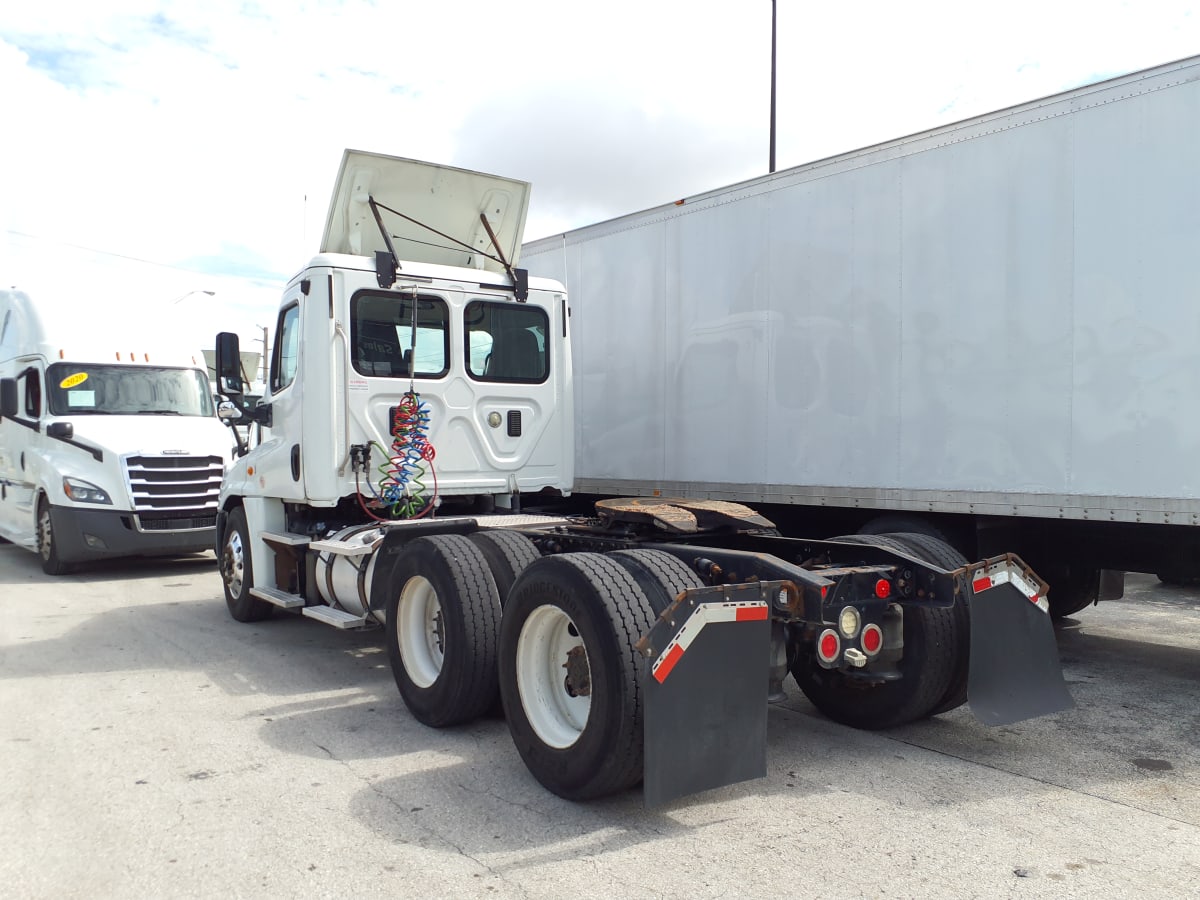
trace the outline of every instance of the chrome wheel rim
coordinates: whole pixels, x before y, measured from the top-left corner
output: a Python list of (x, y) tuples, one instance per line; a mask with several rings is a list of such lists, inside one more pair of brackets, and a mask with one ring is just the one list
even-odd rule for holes
[(235, 530), (231, 533), (226, 542), (222, 562), (222, 574), (227, 588), (231, 596), (237, 598), (241, 596), (244, 580), (245, 559), (244, 550), (240, 533)]
[(38, 546), (40, 555), (43, 560), (49, 562), (53, 548), (53, 535), (51, 519), (48, 508), (43, 508), (39, 516), (38, 529)]

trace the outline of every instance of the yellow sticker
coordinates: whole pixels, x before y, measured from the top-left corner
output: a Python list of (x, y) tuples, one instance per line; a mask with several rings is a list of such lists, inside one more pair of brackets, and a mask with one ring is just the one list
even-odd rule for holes
[(89, 376), (87, 372), (78, 372), (67, 377), (60, 382), (60, 389), (69, 389), (79, 385), (87, 380)]

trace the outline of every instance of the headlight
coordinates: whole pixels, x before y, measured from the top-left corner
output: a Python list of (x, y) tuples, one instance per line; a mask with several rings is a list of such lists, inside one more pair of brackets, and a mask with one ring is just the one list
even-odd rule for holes
[(108, 494), (102, 489), (88, 482), (75, 478), (63, 477), (63, 489), (66, 496), (77, 502), (103, 504), (111, 504), (111, 500)]

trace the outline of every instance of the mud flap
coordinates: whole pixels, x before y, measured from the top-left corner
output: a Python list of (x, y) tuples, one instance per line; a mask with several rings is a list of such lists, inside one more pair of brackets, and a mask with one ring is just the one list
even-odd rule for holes
[(657, 806), (686, 795), (766, 776), (766, 730), (770, 651), (769, 598), (779, 594), (768, 582), (753, 585), (696, 589), (685, 593), (672, 604), (638, 646), (646, 660), (642, 676), (645, 694), (643, 792), (646, 806)]
[(1038, 586), (1036, 577), (1016, 557), (1008, 556), (988, 561), (969, 575), (970, 645), (968, 699), (972, 711), (979, 720), (990, 726), (1004, 725), (1068, 709), (1075, 705), (1064, 683), (1054, 632), (1044, 596), (1044, 584)]

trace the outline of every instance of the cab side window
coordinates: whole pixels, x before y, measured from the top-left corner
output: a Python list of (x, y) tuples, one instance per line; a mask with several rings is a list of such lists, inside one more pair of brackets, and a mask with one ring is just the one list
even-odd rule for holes
[(293, 304), (281, 310), (277, 324), (271, 368), (271, 386), (273, 393), (283, 389), (294, 381), (298, 366), (299, 334), (299, 304)]

